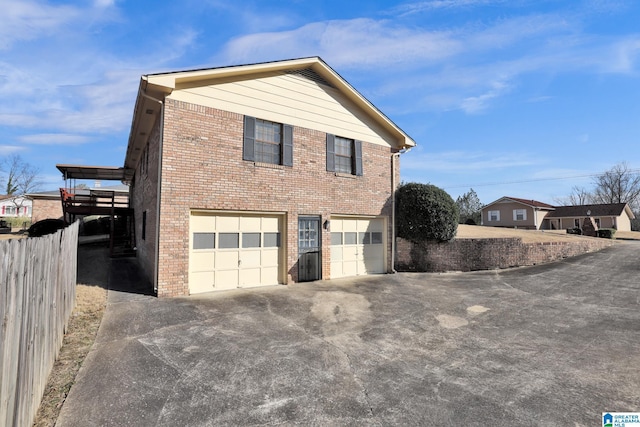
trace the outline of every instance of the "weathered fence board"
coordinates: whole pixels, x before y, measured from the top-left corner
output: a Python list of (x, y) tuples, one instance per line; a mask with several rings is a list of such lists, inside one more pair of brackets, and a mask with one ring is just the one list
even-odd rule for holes
[(28, 426), (32, 424), (46, 385), (47, 379), (61, 346), (68, 320), (74, 307), (77, 263), (78, 222), (56, 233), (38, 238), (0, 240), (0, 426)]

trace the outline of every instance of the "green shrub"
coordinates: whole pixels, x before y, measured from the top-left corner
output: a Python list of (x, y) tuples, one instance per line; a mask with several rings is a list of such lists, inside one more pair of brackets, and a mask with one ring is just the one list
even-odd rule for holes
[(612, 228), (602, 228), (597, 231), (597, 237), (611, 239), (615, 239), (615, 235), (616, 229)]
[(31, 225), (31, 221), (30, 217), (0, 217), (0, 220), (2, 220), (6, 222), (9, 227), (16, 228), (25, 229), (29, 227)]
[(459, 214), (457, 206), (449, 194), (434, 185), (414, 183), (407, 183), (400, 186), (396, 192), (396, 214), (397, 236), (415, 242), (419, 242), (427, 240), (447, 241), (452, 239), (455, 235), (457, 230)]
[(573, 228), (567, 229), (566, 230), (567, 234), (573, 234), (580, 235), (582, 234), (582, 230), (580, 228), (576, 227)]

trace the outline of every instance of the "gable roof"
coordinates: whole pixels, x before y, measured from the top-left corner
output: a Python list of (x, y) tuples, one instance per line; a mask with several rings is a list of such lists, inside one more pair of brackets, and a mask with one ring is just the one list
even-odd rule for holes
[(618, 203), (616, 204), (598, 204), (584, 205), (562, 206), (556, 207), (555, 211), (548, 214), (547, 218), (581, 217), (590, 216), (594, 217), (621, 216), (625, 211), (631, 220), (632, 219), (636, 218), (627, 203)]
[(505, 196), (491, 203), (484, 206), (483, 209), (495, 204), (500, 203), (504, 203), (513, 202), (522, 204), (530, 207), (544, 210), (548, 210), (553, 211), (556, 207), (542, 202), (531, 199), (526, 199), (511, 197), (507, 197)]
[(186, 85), (193, 86), (209, 84), (214, 81), (251, 79), (257, 76), (275, 72), (300, 73), (317, 82), (330, 86), (338, 91), (369, 116), (383, 129), (393, 136), (397, 143), (398, 148), (408, 148), (416, 145), (415, 141), (330, 67), (319, 56), (252, 64), (142, 75), (135, 106), (124, 165), (127, 181), (132, 178), (134, 170), (146, 144), (156, 119), (160, 115), (162, 102), (175, 89)]

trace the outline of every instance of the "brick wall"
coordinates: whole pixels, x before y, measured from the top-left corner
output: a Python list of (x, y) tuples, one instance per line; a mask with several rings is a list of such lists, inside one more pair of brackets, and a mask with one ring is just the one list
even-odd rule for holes
[(61, 200), (59, 198), (51, 200), (52, 199), (46, 199), (34, 198), (32, 201), (32, 215), (31, 219), (32, 223), (34, 223), (43, 219), (51, 218), (58, 219), (63, 217)]
[[(163, 145), (160, 228), (158, 296), (175, 296), (188, 294), (189, 217), (192, 209), (271, 212), (286, 212), (287, 282), (297, 281), (297, 231), (299, 215), (320, 215), (323, 221), (334, 215), (353, 215), (390, 216), (391, 202), (391, 148), (363, 142), (363, 176), (339, 176), (326, 170), (326, 133), (294, 126), (294, 166), (260, 165), (242, 159), (243, 115), (168, 99), (165, 105)], [(153, 194), (155, 190), (153, 185), (141, 189), (151, 178), (141, 179), (137, 170), (133, 195), (137, 225), (143, 209), (155, 210)], [(330, 233), (322, 232), (322, 278), (330, 279)], [(147, 248), (139, 251), (141, 263), (151, 265), (151, 246), (146, 244)], [(391, 245), (390, 224), (388, 220), (388, 253)], [(152, 164), (157, 168), (157, 159), (149, 159)], [(148, 235), (150, 222), (148, 217), (147, 224)]]
[(476, 239), (456, 239), (444, 243), (428, 242), (413, 244), (405, 239), (397, 238), (397, 249), (396, 268), (400, 271), (419, 271), (434, 272), (457, 271), (470, 271), (535, 265), (560, 260), (565, 258), (599, 250), (614, 244), (611, 240), (603, 239), (586, 239), (574, 242), (523, 243), (520, 238)]
[(135, 178), (130, 188), (130, 198), (134, 213), (136, 244), (136, 256), (141, 267), (148, 280), (152, 283), (154, 282), (156, 255), (157, 196), (159, 169), (159, 157), (161, 122), (157, 120), (150, 135), (148, 144), (143, 150), (140, 161), (136, 167)]

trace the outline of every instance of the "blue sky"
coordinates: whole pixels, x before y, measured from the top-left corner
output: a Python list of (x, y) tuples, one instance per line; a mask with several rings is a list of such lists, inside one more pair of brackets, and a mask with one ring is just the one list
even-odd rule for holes
[(278, 60), (318, 55), (418, 142), (418, 146), (402, 158), (402, 180), (436, 184), (455, 198), (473, 187), (484, 204), (506, 195), (551, 202), (570, 193), (573, 186), (591, 187), (592, 176), (626, 160), (631, 169), (640, 169), (640, 2), (633, 0), (512, 0), (350, 1), (108, 0), (64, 1), (0, 0), (0, 157), (16, 153), (40, 170), (45, 190), (58, 188), (63, 182), (55, 163), (122, 166), (136, 93), (141, 74)]

